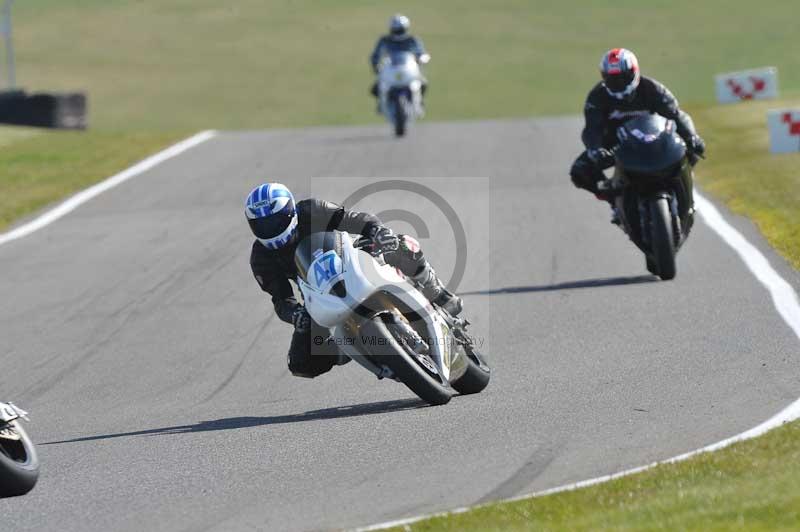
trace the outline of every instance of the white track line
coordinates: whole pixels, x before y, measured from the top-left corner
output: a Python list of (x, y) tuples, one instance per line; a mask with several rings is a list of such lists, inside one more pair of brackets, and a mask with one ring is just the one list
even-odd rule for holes
[(141, 174), (163, 162), (180, 154), (216, 136), (216, 131), (209, 130), (201, 132), (143, 160), (135, 165), (88, 188), (76, 194), (54, 208), (49, 210), (33, 220), (5, 233), (0, 234), (0, 245), (19, 239), (47, 226), (74, 210), (91, 199), (116, 186), (136, 176)]
[[(754, 276), (768, 291), (779, 314), (800, 339), (800, 305), (797, 294), (790, 284), (773, 269), (766, 257), (739, 232), (725, 220), (717, 208), (707, 199), (695, 191), (695, 203), (706, 224), (722, 238), (739, 256)], [(800, 419), (800, 398), (768, 420), (751, 429), (710, 445), (661, 461), (607, 475), (581, 481), (495, 502), (509, 502), (538, 497), (587, 487), (648, 470), (662, 464), (668, 464), (682, 461), (702, 453), (719, 450), (737, 442), (757, 437), (788, 422)], [(484, 505), (458, 508), (451, 511), (390, 521), (356, 529), (356, 532), (366, 532), (411, 524), (429, 518), (462, 513)]]

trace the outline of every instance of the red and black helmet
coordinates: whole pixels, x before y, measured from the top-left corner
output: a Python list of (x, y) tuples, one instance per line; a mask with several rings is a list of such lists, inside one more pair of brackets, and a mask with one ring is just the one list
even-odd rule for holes
[(609, 95), (620, 100), (632, 98), (640, 82), (640, 74), (638, 61), (634, 53), (629, 50), (622, 48), (616, 48), (608, 51), (603, 57), (600, 64), (600, 70), (605, 88)]

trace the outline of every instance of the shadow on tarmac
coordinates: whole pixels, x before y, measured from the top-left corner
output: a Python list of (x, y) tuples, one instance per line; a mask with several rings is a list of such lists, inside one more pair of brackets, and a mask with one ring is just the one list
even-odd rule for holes
[(426, 403), (419, 399), (413, 398), (328, 408), (309, 411), (304, 413), (262, 417), (235, 417), (199, 422), (195, 424), (183, 425), (135, 431), (89, 436), (65, 440), (42, 443), (36, 445), (51, 445), (138, 436), (151, 436), (229, 430), (281, 424), (354, 417), (366, 415), (381, 414), (429, 407)]
[(575, 289), (605, 287), (651, 283), (658, 282), (658, 277), (651, 275), (643, 275), (639, 276), (591, 279), (536, 286), (525, 286), (507, 287), (485, 290), (462, 292), (457, 293), (460, 296), (475, 295), (492, 295), (524, 293), (548, 292)]

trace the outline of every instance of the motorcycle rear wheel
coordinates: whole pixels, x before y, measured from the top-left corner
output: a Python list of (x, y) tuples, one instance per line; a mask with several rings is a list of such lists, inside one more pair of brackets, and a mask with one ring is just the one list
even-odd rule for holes
[(21, 425), (15, 419), (0, 428), (0, 497), (7, 497), (23, 495), (29, 492), (36, 484), (39, 474), (39, 461), (34, 445)]
[(481, 353), (468, 347), (466, 351), (467, 355), (468, 365), (467, 369), (464, 374), (455, 380), (451, 381), (451, 386), (458, 392), (463, 395), (480, 393), (489, 383), (491, 375), (491, 370)]
[(659, 198), (650, 202), (651, 244), (656, 264), (659, 277), (663, 280), (671, 280), (676, 276), (675, 243), (671, 213), (667, 198)]

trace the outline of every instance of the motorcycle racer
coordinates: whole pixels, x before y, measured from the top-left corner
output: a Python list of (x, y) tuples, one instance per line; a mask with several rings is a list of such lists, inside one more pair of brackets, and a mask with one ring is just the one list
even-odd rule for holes
[(265, 183), (253, 189), (246, 199), (245, 214), (255, 238), (251, 249), (250, 263), (253, 274), (261, 289), (271, 295), (275, 312), (279, 319), (295, 327), (288, 355), (288, 368), (294, 376), (313, 378), (348, 360), (340, 358), (335, 348), (315, 345), (312, 357), (312, 338), (328, 336), (328, 330), (313, 321), (303, 305), (297, 301), (291, 285), (298, 273), (294, 258), (295, 249), (304, 238), (315, 232), (338, 230), (361, 235), (372, 240), (374, 247), (382, 252), (386, 263), (396, 268), (412, 281), (428, 300), (440, 306), (453, 315), (457, 315), (462, 309), (462, 300), (446, 289), (425, 257), (417, 241), (408, 235), (397, 235), (372, 214), (349, 210), (328, 201), (310, 198), (296, 203), (290, 189), (279, 183)]
[(575, 160), (569, 172), (574, 185), (593, 193), (600, 199), (611, 201), (606, 192), (598, 189), (598, 183), (606, 178), (602, 170), (614, 165), (614, 157), (611, 148), (617, 144), (616, 133), (618, 127), (632, 118), (654, 112), (676, 123), (678, 133), (691, 153), (702, 156), (705, 150), (705, 143), (697, 133), (691, 117), (680, 109), (678, 101), (666, 87), (654, 79), (641, 75), (637, 59), (632, 51), (622, 48), (614, 48), (605, 53), (600, 64), (602, 80), (595, 85), (589, 93), (584, 106), (585, 126), (582, 133), (582, 141), (587, 149)]
[[(389, 24), (389, 33), (380, 37), (375, 46), (369, 58), (374, 73), (378, 74), (378, 67), (382, 57), (400, 52), (408, 52), (413, 53), (419, 63), (426, 63), (430, 60), (430, 56), (426, 51), (422, 41), (408, 32), (410, 28), (410, 19), (402, 14), (397, 14), (391, 17)], [(378, 91), (376, 80), (369, 91), (374, 97), (378, 99)], [(427, 88), (427, 81), (423, 81), (421, 89), (423, 97)]]

